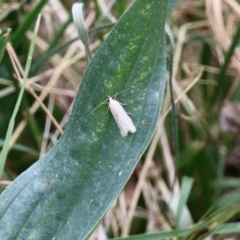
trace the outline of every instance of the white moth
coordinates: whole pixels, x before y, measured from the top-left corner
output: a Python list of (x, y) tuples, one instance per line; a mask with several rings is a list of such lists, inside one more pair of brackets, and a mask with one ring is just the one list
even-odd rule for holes
[(128, 135), (128, 132), (134, 133), (136, 132), (136, 128), (132, 120), (128, 115), (120, 103), (116, 100), (111, 97), (108, 98), (109, 102), (109, 108), (116, 122), (122, 136), (125, 137)]

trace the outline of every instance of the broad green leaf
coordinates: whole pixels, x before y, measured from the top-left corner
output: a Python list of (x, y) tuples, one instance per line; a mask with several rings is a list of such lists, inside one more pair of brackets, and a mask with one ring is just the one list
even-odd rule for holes
[(11, 30), (12, 29), (7, 29), (3, 31), (0, 34), (0, 64), (1, 62), (5, 51), (6, 45), (8, 41)]
[[(150, 0), (148, 1), (136, 1), (120, 20), (93, 58), (85, 74), (76, 98), (72, 113), (63, 135), (53, 149), (14, 181), (3, 193), (0, 197), (0, 225), (5, 227), (0, 229), (0, 239), (86, 239), (114, 201), (126, 183), (152, 138), (156, 128), (162, 104), (165, 88), (166, 63), (165, 58), (165, 38), (164, 27), (167, 8), (167, 0)], [(98, 105), (111, 96), (123, 90), (127, 90), (117, 96), (117, 100), (125, 104), (126, 110), (132, 113), (131, 117), (137, 128), (137, 132), (124, 138), (120, 134), (116, 124), (106, 105)]]

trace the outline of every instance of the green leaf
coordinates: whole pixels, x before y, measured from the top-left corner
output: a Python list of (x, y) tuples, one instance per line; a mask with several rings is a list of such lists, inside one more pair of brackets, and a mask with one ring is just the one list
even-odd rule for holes
[(221, 234), (227, 234), (240, 233), (240, 222), (236, 222), (238, 223), (232, 223), (224, 224), (218, 227), (217, 228), (217, 229), (213, 231), (212, 235)]
[(72, 14), (74, 22), (78, 31), (78, 35), (80, 40), (81, 40), (85, 47), (85, 51), (88, 63), (90, 62), (92, 58), (91, 53), (89, 42), (88, 32), (85, 24), (84, 15), (84, 4), (82, 3), (74, 3), (72, 7)]
[(184, 176), (182, 182), (181, 192), (180, 199), (178, 205), (177, 213), (176, 218), (176, 225), (178, 226), (180, 222), (181, 217), (188, 198), (192, 187), (193, 181), (193, 179), (188, 177)]
[[(63, 135), (53, 149), (14, 181), (3, 193), (0, 197), (0, 225), (5, 227), (0, 229), (0, 239), (86, 239), (114, 201), (126, 183), (152, 138), (156, 128), (162, 104), (165, 88), (166, 63), (165, 58), (165, 36), (164, 29), (167, 6), (167, 0), (150, 0), (146, 1), (136, 1), (117, 24), (98, 51), (87, 69), (76, 98), (72, 113)], [(109, 97), (125, 89), (127, 90), (117, 96), (117, 100), (126, 104), (126, 110), (132, 113), (131, 117), (137, 128), (137, 133), (128, 135), (125, 139), (121, 136), (112, 116), (105, 105), (98, 106)]]
[(229, 64), (234, 53), (236, 47), (238, 46), (240, 37), (240, 24), (238, 24), (236, 31), (228, 51), (226, 54), (224, 62), (222, 66), (221, 67), (219, 75), (217, 77), (217, 81), (218, 83), (214, 90), (211, 102), (212, 105), (215, 104), (216, 100), (221, 96), (226, 88), (226, 84), (224, 80), (225, 80), (226, 76), (226, 72)]
[[(31, 148), (25, 146), (21, 144), (17, 144), (17, 143), (13, 145), (12, 149), (18, 151), (30, 154), (35, 156), (39, 156), (39, 155), (38, 151), (35, 150)], [(0, 140), (0, 148), (2, 148), (4, 144), (4, 142), (1, 138)]]
[(40, 23), (40, 15), (37, 20), (33, 35), (34, 35), (30, 46), (27, 61), (26, 66), (25, 68), (23, 81), (18, 97), (9, 123), (5, 139), (0, 157), (0, 178), (2, 175), (2, 173), (4, 169), (5, 164), (8, 151), (8, 149), (12, 133), (14, 128), (16, 116), (20, 106), (23, 96), (25, 89), (26, 83), (30, 69), (33, 55), (36, 38)]
[(6, 29), (0, 33), (0, 64), (1, 62), (5, 51), (6, 45), (8, 41), (11, 30), (12, 29)]
[(180, 229), (176, 229), (168, 231), (163, 231), (155, 233), (145, 234), (134, 235), (129, 237), (123, 238), (115, 238), (111, 240), (158, 240), (162, 239), (166, 240), (167, 239), (171, 239), (177, 237), (182, 237), (186, 236), (189, 232), (189, 230), (188, 229), (184, 230)]
[(18, 47), (22, 40), (25, 35), (26, 31), (30, 29), (31, 25), (35, 22), (35, 20), (42, 9), (48, 1), (46, 0), (40, 0), (39, 2), (33, 10), (27, 15), (25, 19), (13, 33), (11, 39), (11, 41), (13, 45), (15, 48)]

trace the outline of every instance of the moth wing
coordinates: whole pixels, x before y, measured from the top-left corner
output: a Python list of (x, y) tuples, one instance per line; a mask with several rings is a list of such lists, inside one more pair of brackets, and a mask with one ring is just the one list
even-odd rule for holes
[(112, 114), (116, 122), (122, 136), (125, 137), (128, 135), (128, 132), (134, 133), (136, 132), (136, 128), (134, 124), (131, 119), (126, 112), (119, 102), (110, 98), (109, 99), (109, 107)]

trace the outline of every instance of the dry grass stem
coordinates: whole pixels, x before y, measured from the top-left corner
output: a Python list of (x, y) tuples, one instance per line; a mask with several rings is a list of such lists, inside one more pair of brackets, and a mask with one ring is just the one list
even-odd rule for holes
[[(208, 18), (208, 20), (213, 31), (219, 46), (224, 53), (227, 52), (230, 46), (231, 42), (231, 37), (225, 26), (225, 24), (223, 16), (223, 7), (222, 2), (221, 0), (211, 1), (206, 0), (206, 14)], [(240, 63), (240, 51), (239, 49), (235, 49), (235, 50), (230, 63), (230, 68), (234, 69), (239, 76), (240, 72), (240, 67), (239, 69)], [(226, 2), (232, 6), (233, 6), (237, 3), (233, 1), (228, 1)], [(239, 9), (239, 4), (237, 8), (236, 6), (237, 12)], [(236, 29), (236, 27), (233, 28)]]
[(46, 113), (49, 118), (50, 118), (57, 129), (62, 133), (63, 133), (63, 130), (62, 129), (56, 120), (48, 109), (43, 103), (33, 90), (30, 87), (28, 90), (33, 96), (42, 108)]
[[(48, 109), (51, 114), (51, 116), (47, 115), (45, 125), (43, 136), (41, 148), (40, 152), (40, 156), (42, 156), (47, 153), (47, 146), (50, 135), (51, 119), (52, 113), (54, 108), (54, 104), (55, 100), (53, 96), (50, 96), (49, 98), (48, 105)], [(62, 128), (60, 125), (60, 128), (57, 128), (61, 134)]]
[[(160, 143), (162, 151), (163, 157), (163, 161), (164, 161), (167, 173), (168, 182), (169, 186), (173, 186), (175, 178), (175, 173), (176, 169), (175, 168), (175, 164), (173, 156), (172, 156), (168, 140), (165, 128), (163, 126), (160, 138)], [(179, 190), (178, 188), (178, 192), (179, 194)]]

